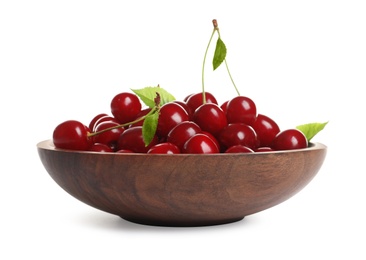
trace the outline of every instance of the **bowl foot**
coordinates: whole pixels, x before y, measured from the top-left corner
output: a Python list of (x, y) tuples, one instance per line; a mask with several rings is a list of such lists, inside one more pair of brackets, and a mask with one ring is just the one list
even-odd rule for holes
[(244, 217), (240, 217), (231, 219), (215, 220), (196, 220), (198, 221), (191, 220), (183, 221), (185, 220), (175, 221), (174, 220), (168, 221), (163, 221), (147, 219), (135, 219), (131, 218), (121, 217), (123, 219), (130, 222), (137, 224), (153, 226), (172, 227), (193, 227), (212, 226), (219, 225), (228, 224), (240, 221), (244, 219)]

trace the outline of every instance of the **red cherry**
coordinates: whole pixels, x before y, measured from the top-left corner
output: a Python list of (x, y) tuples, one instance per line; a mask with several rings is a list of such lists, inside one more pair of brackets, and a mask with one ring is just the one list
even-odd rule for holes
[(75, 150), (84, 150), (82, 151), (88, 150), (92, 143), (92, 138), (89, 138), (88, 135), (90, 133), (90, 129), (86, 126), (80, 122), (75, 120), (69, 120), (60, 124), (54, 129), (53, 136), (53, 142), (56, 148)]
[(260, 146), (269, 146), (272, 144), (273, 140), (275, 137), (280, 131), (280, 129), (276, 122), (267, 116), (260, 114), (259, 113), (256, 119), (252, 125), (253, 129), (256, 131), (258, 139), (260, 143)]
[[(137, 114), (136, 119), (136, 120), (144, 116), (150, 112), (151, 110), (151, 108), (146, 108), (142, 110)], [(137, 122), (130, 125), (129, 127), (140, 126), (142, 126), (144, 121), (145, 120), (141, 120)]]
[(112, 147), (111, 149), (108, 145), (99, 143), (94, 143), (89, 149), (89, 151), (100, 152), (113, 152)]
[(136, 153), (147, 153), (148, 150), (154, 145), (158, 143), (158, 137), (155, 135), (153, 139), (149, 145), (145, 146), (142, 133), (142, 126), (135, 126), (137, 127), (132, 127), (125, 130), (119, 137), (117, 145), (116, 150), (122, 150), (120, 149), (130, 150)]
[(201, 130), (199, 126), (195, 123), (191, 121), (184, 121), (175, 126), (172, 130), (168, 133), (166, 141), (175, 144), (181, 151), (183, 148), (184, 144), (189, 138), (198, 133), (202, 131)]
[[(110, 130), (101, 133), (94, 136), (94, 142), (96, 143), (100, 143), (105, 144), (111, 147), (115, 147), (121, 134), (123, 133), (124, 129), (123, 127), (120, 127)], [(108, 128), (115, 127), (119, 125), (118, 123), (110, 121), (99, 123), (94, 131), (97, 132), (104, 130)]]
[(230, 124), (222, 130), (218, 138), (219, 141), (222, 147), (227, 149), (228, 148), (235, 145), (241, 145), (249, 147), (251, 149), (255, 150), (258, 146), (258, 141), (257, 136), (253, 128), (248, 125), (240, 123), (233, 123), (235, 124)]
[(236, 145), (232, 146), (225, 151), (225, 153), (254, 153), (254, 151), (248, 147), (241, 145)]
[(157, 128), (156, 132), (159, 137), (166, 137), (171, 130), (177, 125), (182, 122), (190, 120), (187, 112), (183, 107), (176, 103), (171, 102), (165, 104), (161, 106), (160, 111)]
[(111, 116), (107, 115), (108, 116), (103, 116), (98, 119), (95, 121), (93, 129), (90, 129), (94, 132), (95, 132), (97, 127), (98, 127), (99, 124), (106, 122), (114, 122), (118, 124), (119, 124), (119, 121), (115, 118)]
[(176, 103), (180, 105), (187, 111), (189, 118), (189, 120), (192, 120), (193, 116), (193, 112), (187, 104), (186, 102), (176, 100), (171, 102)]
[(220, 107), (226, 115), (227, 109), (227, 105), (229, 101), (226, 101), (223, 103), (222, 104)]
[(223, 128), (227, 126), (227, 120), (225, 114), (217, 104), (211, 103), (207, 103), (202, 105), (197, 108), (193, 115), (193, 119), (200, 127), (203, 131), (206, 131), (216, 136)]
[(200, 133), (198, 133), (186, 141), (183, 148), (182, 153), (191, 154), (204, 154), (219, 153), (219, 149), (218, 149), (216, 144), (215, 143), (211, 138), (204, 134)]
[(256, 106), (255, 104), (250, 98), (242, 96), (237, 96), (235, 97), (229, 101), (226, 107), (226, 114), (228, 123), (242, 123), (250, 125), (255, 121), (257, 114)]
[(139, 99), (135, 94), (126, 92), (125, 92), (118, 94), (112, 99), (111, 104), (111, 111), (114, 117), (122, 124), (130, 122), (134, 120), (140, 111), (141, 109), (141, 104)]
[[(201, 93), (195, 93), (197, 94), (193, 94), (188, 97), (186, 102), (188, 107), (190, 108), (193, 113), (197, 108), (203, 104), (203, 94)], [(218, 103), (216, 99), (211, 93), (205, 91), (206, 103), (211, 103), (218, 104)]]
[(101, 118), (103, 117), (107, 117), (108, 115), (109, 114), (102, 113), (97, 115), (90, 121), (89, 125), (89, 129), (93, 131), (94, 131), (94, 127), (96, 122)]
[(177, 146), (173, 144), (168, 142), (163, 142), (165, 143), (160, 143), (153, 146), (149, 149), (147, 153), (150, 154), (178, 154), (180, 153), (180, 149)]
[(275, 150), (285, 150), (300, 149), (308, 147), (308, 142), (304, 134), (300, 131), (296, 129), (290, 129), (282, 131), (281, 132), (277, 134), (272, 143), (271, 148)]

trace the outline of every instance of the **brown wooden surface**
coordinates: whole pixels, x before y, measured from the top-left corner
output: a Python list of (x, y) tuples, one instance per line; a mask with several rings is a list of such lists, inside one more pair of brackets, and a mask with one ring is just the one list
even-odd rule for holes
[(145, 224), (171, 226), (195, 226), (221, 224), (239, 220), (248, 215), (259, 212), (285, 201), (298, 192), (310, 182), (319, 170), (326, 156), (326, 146), (317, 142), (311, 147), (303, 150), (249, 154), (176, 155), (140, 154), (125, 154), (81, 152), (58, 150), (54, 148), (51, 141), (47, 140), (39, 143), (37, 147), (40, 158), (46, 170), (56, 183), (71, 195), (83, 202), (98, 209), (117, 215), (129, 221)]

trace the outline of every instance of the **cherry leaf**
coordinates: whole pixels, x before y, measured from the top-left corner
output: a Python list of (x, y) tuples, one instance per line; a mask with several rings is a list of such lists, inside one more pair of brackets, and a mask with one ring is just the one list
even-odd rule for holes
[(159, 87), (147, 87), (140, 89), (131, 89), (144, 103), (147, 106), (151, 108), (155, 107), (155, 99), (157, 95), (155, 94), (158, 92), (160, 96), (160, 106), (164, 104), (175, 100), (175, 97), (164, 89), (158, 86)]
[(148, 146), (151, 142), (153, 139), (155, 135), (158, 123), (159, 113), (159, 111), (158, 110), (153, 113), (147, 116), (144, 120), (142, 128), (142, 134), (145, 145), (146, 146)]
[(328, 122), (324, 122), (326, 123), (310, 123), (297, 126), (296, 128), (302, 132), (305, 136), (307, 138), (308, 142), (326, 126)]
[(213, 70), (216, 70), (221, 64), (225, 59), (226, 57), (227, 51), (226, 47), (224, 43), (221, 39), (222, 38), (218, 38), (217, 43), (216, 41), (216, 46), (214, 55), (213, 60)]

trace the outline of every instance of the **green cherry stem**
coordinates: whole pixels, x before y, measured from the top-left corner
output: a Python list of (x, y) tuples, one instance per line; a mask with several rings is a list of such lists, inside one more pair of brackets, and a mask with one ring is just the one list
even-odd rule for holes
[(213, 20), (214, 29), (213, 30), (207, 46), (204, 56), (202, 68), (202, 92), (203, 104), (207, 103), (206, 102), (205, 88), (204, 83), (204, 76), (205, 64), (208, 51), (214, 35), (217, 30), (217, 24), (216, 20)]

